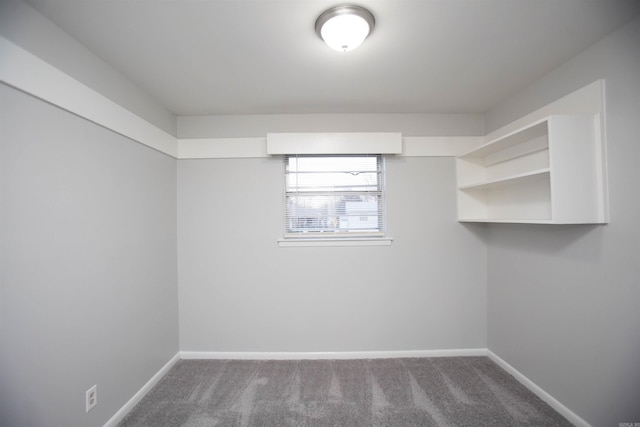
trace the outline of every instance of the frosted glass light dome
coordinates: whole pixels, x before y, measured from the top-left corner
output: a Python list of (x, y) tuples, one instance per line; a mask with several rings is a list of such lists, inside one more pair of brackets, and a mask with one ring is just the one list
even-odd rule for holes
[(345, 52), (356, 48), (364, 41), (371, 32), (375, 24), (374, 16), (368, 10), (358, 6), (349, 5), (347, 6), (339, 6), (329, 9), (321, 14), (316, 21), (315, 28), (317, 33), (325, 42), (330, 47), (335, 50)]

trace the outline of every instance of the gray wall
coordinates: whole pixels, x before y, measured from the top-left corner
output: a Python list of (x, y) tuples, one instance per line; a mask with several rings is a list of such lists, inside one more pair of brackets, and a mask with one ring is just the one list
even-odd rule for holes
[(471, 136), (484, 135), (484, 116), (480, 114), (426, 114), (281, 114), (247, 115), (191, 116), (178, 117), (178, 137), (183, 138), (238, 137), (264, 137), (267, 133), (290, 132), (402, 132), (403, 136)]
[(283, 165), (281, 157), (254, 159), (183, 160), (178, 163), (178, 248), (180, 291), (180, 346), (183, 351), (280, 352), (410, 350), (486, 348), (486, 246), (483, 240), (483, 226), (465, 226), (456, 222), (455, 171), (453, 158), (388, 157), (387, 162), (388, 230), (394, 244), (386, 247), (279, 247), (276, 240), (282, 236)]
[(640, 208), (640, 143), (640, 18), (612, 34), (487, 114), (487, 125), (490, 131), (598, 78), (606, 78), (607, 131), (611, 224), (604, 226), (556, 226), (492, 225), (488, 227), (488, 347), (497, 354), (593, 426), (617, 426), (623, 422), (640, 422), (640, 228), (638, 224)]
[[(0, 426), (103, 426), (178, 350), (177, 276), (176, 265), (176, 160), (4, 85), (0, 85), (0, 352)], [(89, 414), (85, 413), (85, 391), (94, 384), (98, 384), (98, 405)]]

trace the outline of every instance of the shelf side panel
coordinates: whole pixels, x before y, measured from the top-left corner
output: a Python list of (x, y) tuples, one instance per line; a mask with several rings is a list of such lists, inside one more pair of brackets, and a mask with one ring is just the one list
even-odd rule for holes
[(602, 161), (599, 144), (597, 144), (596, 125), (597, 116), (558, 116), (549, 121), (550, 133), (550, 161), (552, 174), (551, 185), (551, 195), (553, 207), (553, 218), (556, 223), (605, 223), (604, 208), (601, 195), (602, 191), (602, 178), (597, 175), (602, 173), (602, 167), (597, 163)]

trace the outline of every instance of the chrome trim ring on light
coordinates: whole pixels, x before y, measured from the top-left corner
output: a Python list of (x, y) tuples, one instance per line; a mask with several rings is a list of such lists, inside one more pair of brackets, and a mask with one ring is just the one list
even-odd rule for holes
[(315, 30), (318, 36), (322, 39), (321, 30), (324, 24), (330, 19), (340, 15), (355, 15), (364, 19), (369, 26), (369, 32), (367, 36), (371, 34), (375, 25), (375, 19), (372, 13), (368, 10), (360, 6), (354, 5), (342, 5), (340, 6), (336, 6), (329, 9), (322, 13), (317, 19), (315, 23)]

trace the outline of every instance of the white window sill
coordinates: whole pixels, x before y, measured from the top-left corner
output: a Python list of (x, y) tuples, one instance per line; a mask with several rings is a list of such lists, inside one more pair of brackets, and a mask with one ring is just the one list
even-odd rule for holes
[(316, 238), (297, 238), (295, 239), (279, 239), (277, 244), (281, 247), (292, 247), (296, 246), (301, 247), (318, 247), (323, 246), (328, 247), (351, 246), (390, 246), (392, 242), (392, 238), (324, 238), (320, 239)]

